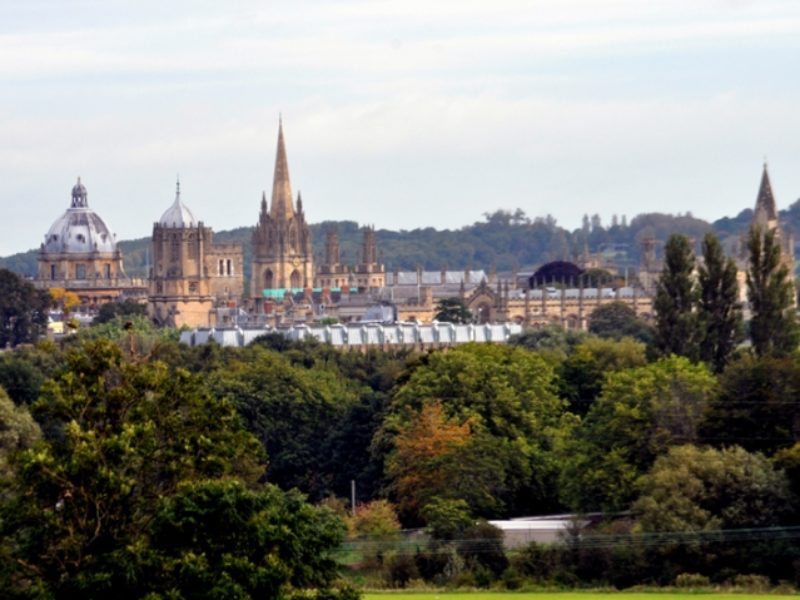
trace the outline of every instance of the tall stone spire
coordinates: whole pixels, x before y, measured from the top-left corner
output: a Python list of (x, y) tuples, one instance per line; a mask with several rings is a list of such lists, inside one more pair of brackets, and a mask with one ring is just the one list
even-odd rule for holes
[(774, 196), (772, 190), (766, 162), (765, 162), (753, 218), (753, 224), (771, 229), (778, 225), (778, 213)]
[(293, 201), (283, 132), (281, 119), (279, 122), (278, 142), (277, 147), (272, 196), (271, 207), (271, 216), (276, 219), (283, 218), (288, 220), (294, 216)]

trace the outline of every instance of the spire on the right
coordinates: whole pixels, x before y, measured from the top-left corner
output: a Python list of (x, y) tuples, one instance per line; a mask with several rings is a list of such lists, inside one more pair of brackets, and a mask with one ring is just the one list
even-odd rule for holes
[(778, 219), (778, 213), (775, 200), (772, 189), (766, 161), (765, 161), (753, 218), (753, 223), (763, 227), (772, 228), (777, 225)]

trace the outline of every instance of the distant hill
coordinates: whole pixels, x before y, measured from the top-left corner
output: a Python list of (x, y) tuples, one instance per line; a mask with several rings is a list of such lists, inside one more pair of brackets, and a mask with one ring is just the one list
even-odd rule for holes
[[(686, 215), (647, 213), (636, 216), (628, 223), (616, 219), (605, 227), (597, 216), (585, 216), (583, 227), (571, 232), (559, 226), (552, 217), (529, 219), (522, 210), (487, 213), (484, 220), (455, 230), (439, 230), (432, 228), (395, 231), (383, 229), (375, 231), (379, 250), (388, 269), (410, 270), (418, 266), (433, 270), (446, 266), (452, 270), (469, 267), (489, 269), (494, 264), (499, 271), (509, 271), (516, 265), (522, 270), (532, 270), (544, 263), (554, 260), (573, 260), (586, 249), (593, 253), (600, 252), (621, 266), (636, 266), (639, 262), (641, 240), (645, 237), (655, 237), (659, 250), (670, 233), (683, 233), (698, 242), (707, 231), (714, 230), (730, 248), (747, 231), (753, 211), (747, 208), (734, 217), (726, 217), (711, 223)], [(311, 225), (315, 256), (321, 258), (324, 251), (325, 229), (336, 226), (339, 234), (342, 261), (347, 264), (356, 263), (360, 256), (361, 233), (358, 223), (351, 221), (328, 221)], [(150, 237), (121, 241), (119, 245), (124, 257), (125, 270), (130, 276), (146, 277), (150, 250)], [(245, 276), (249, 278), (252, 227), (241, 227), (231, 230), (216, 232), (215, 239), (220, 242), (243, 244), (245, 257)], [(35, 276), (37, 249), (0, 258), (0, 266), (30, 277)], [(800, 232), (800, 199), (780, 213), (782, 223), (790, 232)]]

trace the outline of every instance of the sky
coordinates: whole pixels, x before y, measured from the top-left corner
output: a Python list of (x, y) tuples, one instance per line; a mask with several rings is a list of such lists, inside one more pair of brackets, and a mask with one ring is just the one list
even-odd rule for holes
[(634, 216), (642, 212), (687, 213), (709, 220), (734, 215), (755, 203), (762, 164), (767, 159), (779, 209), (800, 199), (800, 3), (795, 0), (342, 0), (275, 2), (268, 0), (1, 0), (0, 5), (0, 190), (3, 209), (0, 256), (38, 247), (53, 221), (69, 206), (71, 188), (79, 175), (87, 188), (89, 203), (121, 239), (149, 237), (153, 224), (173, 201), (176, 176), (180, 177), (182, 197), (198, 219), (218, 231), (256, 223), (262, 189), (270, 195), (279, 115), (282, 115), (293, 190), (301, 190), (308, 221), (351, 220), (387, 229), (457, 228), (483, 219), (483, 213), (521, 208), (531, 217), (553, 215), (566, 229), (578, 228), (583, 214)]

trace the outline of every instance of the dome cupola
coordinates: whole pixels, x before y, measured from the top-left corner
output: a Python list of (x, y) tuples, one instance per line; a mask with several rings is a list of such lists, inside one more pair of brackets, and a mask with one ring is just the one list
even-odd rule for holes
[(198, 223), (189, 208), (181, 201), (180, 186), (180, 182), (176, 181), (176, 195), (173, 204), (164, 212), (159, 221), (159, 225), (163, 227), (176, 228), (185, 228), (196, 227)]
[(46, 235), (42, 250), (46, 253), (88, 254), (95, 253), (111, 254), (117, 251), (114, 235), (101, 217), (88, 207), (87, 192), (79, 177), (77, 182), (72, 189), (70, 207), (53, 224)]

